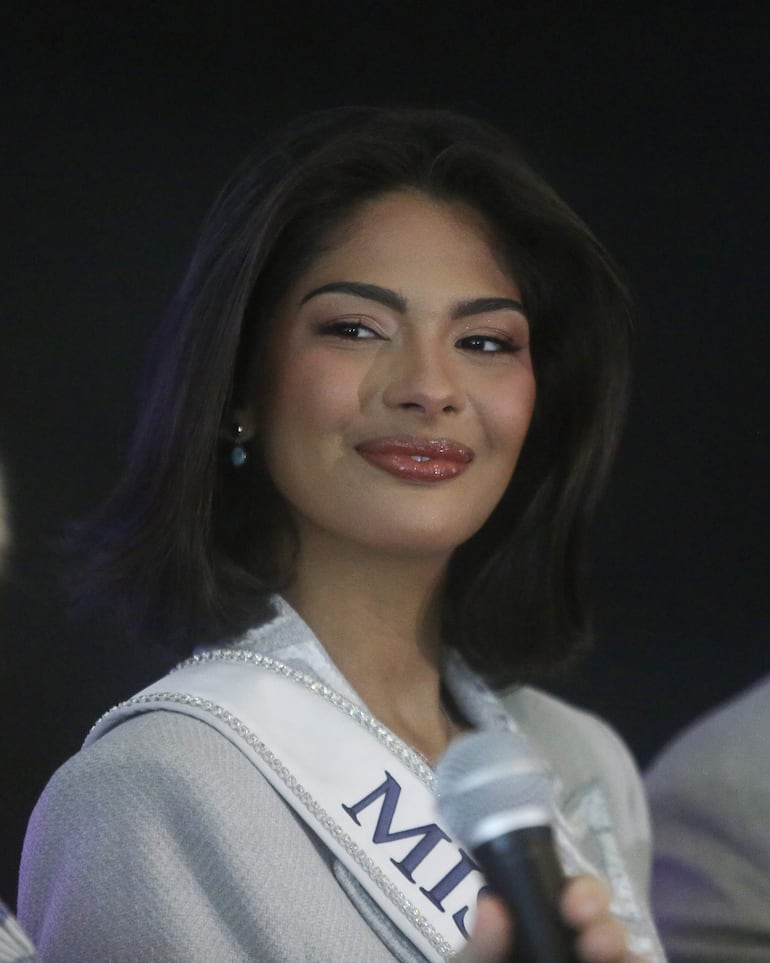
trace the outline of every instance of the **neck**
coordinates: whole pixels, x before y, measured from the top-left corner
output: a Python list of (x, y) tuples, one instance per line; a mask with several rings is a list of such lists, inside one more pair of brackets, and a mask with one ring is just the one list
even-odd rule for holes
[(440, 690), (441, 649), (439, 600), (448, 558), (395, 558), (373, 555), (352, 544), (325, 546), (322, 538), (303, 540), (292, 583), (284, 595), (313, 630), (343, 674), (373, 714), (431, 761), (443, 752), (452, 734), (451, 725), (441, 707)]

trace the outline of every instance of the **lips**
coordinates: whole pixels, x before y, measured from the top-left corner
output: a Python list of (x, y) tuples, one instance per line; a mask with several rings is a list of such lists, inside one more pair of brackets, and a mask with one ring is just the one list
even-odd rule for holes
[(473, 450), (446, 438), (430, 439), (420, 439), (409, 437), (395, 437), (368, 440), (356, 446), (358, 453), (370, 464), (395, 476), (406, 480), (428, 482), (440, 482), (454, 478), (464, 472), (475, 456)]

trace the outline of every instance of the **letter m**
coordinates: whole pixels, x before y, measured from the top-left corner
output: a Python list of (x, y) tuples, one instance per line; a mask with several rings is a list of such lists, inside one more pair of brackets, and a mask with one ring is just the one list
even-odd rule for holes
[(395, 812), (401, 793), (401, 787), (389, 772), (385, 771), (385, 781), (360, 801), (350, 806), (342, 805), (343, 810), (360, 826), (358, 814), (381, 798), (382, 802), (372, 841), (376, 844), (387, 843), (413, 837), (422, 837), (403, 859), (397, 861), (391, 858), (391, 862), (410, 882), (414, 882), (412, 873), (440, 841), (450, 839), (435, 823), (393, 832), (391, 828)]

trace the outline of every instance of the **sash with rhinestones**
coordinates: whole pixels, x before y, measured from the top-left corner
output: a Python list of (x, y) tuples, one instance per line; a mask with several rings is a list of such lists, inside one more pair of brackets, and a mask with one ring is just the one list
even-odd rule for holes
[(238, 747), (353, 875), (386, 914), (430, 961), (447, 960), (464, 945), (483, 878), (474, 863), (443, 826), (436, 805), (433, 773), (427, 762), (362, 708), (317, 679), (260, 653), (224, 648), (192, 657), (158, 682), (108, 712), (96, 723), (86, 741), (87, 745), (130, 716), (157, 708), (189, 714), (211, 725)]

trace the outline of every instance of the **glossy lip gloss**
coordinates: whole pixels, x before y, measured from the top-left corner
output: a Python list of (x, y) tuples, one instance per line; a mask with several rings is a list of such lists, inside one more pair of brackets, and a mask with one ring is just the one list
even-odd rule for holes
[(473, 450), (446, 438), (424, 439), (409, 437), (386, 437), (366, 441), (356, 446), (357, 452), (370, 464), (404, 480), (426, 482), (439, 482), (451, 479), (464, 472), (475, 456)]

